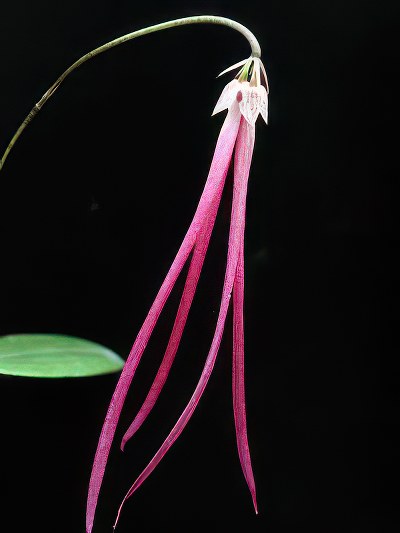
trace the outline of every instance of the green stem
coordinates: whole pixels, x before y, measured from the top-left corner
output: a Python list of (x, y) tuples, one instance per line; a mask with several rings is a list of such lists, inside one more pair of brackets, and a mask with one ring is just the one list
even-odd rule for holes
[(70, 66), (55, 82), (35, 105), (23, 121), (9, 143), (0, 161), (0, 172), (8, 155), (23, 131), (37, 114), (43, 106), (69, 74), (86, 61), (114, 47), (132, 39), (155, 32), (174, 27), (190, 24), (208, 23), (226, 26), (238, 31), (247, 39), (251, 47), (251, 56), (256, 57), (261, 57), (261, 48), (255, 36), (244, 26), (237, 22), (227, 18), (215, 16), (204, 15), (182, 18), (155, 25), (130, 33), (115, 39), (87, 53)]

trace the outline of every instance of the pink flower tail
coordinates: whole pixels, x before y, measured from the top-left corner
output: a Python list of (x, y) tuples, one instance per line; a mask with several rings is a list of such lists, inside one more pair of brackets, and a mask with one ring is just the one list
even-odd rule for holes
[(244, 271), (243, 248), (239, 257), (238, 264), (233, 291), (233, 319), (234, 323), (233, 340), (233, 357), (232, 376), (233, 404), (236, 434), (238, 452), (242, 470), (251, 494), (256, 515), (258, 513), (256, 495), (256, 491), (250, 456), (247, 434), (245, 397), (244, 362), (244, 327), (243, 312), (244, 290)]
[[(119, 509), (114, 527), (116, 527), (123, 506), (126, 500), (137, 490), (156, 467), (182, 432), (192, 415), (203, 393), (212, 372), (222, 337), (227, 313), (237, 270), (238, 261), (243, 240), (245, 221), (244, 217), (247, 191), (247, 184), (250, 167), (252, 148), (254, 141), (254, 136), (249, 135), (249, 129), (245, 120), (241, 119), (239, 128), (237, 149), (239, 153), (234, 160), (238, 162), (238, 169), (235, 173), (231, 221), (228, 248), (227, 264), (221, 302), (216, 328), (209, 353), (206, 360), (205, 365), (195, 390), (188, 404), (167, 438), (147, 466), (139, 476), (129, 490), (123, 500)], [(246, 151), (246, 156), (241, 153)], [(250, 155), (250, 160), (245, 159)]]
[(219, 136), (207, 180), (194, 217), (177, 254), (135, 341), (123, 369), (109, 406), (100, 436), (94, 460), (89, 486), (86, 517), (86, 527), (87, 533), (91, 533), (93, 526), (95, 511), (108, 457), (118, 421), (128, 390), (144, 350), (167, 299), (196, 241), (197, 235), (203, 226), (217, 195), (223, 186), (232, 156), (234, 145), (237, 137), (240, 120), (240, 114), (238, 109), (232, 109), (227, 115)]
[(193, 250), (193, 254), (190, 265), (184, 289), (170, 338), (161, 364), (147, 396), (139, 411), (122, 439), (121, 448), (123, 450), (126, 443), (136, 432), (141, 426), (153, 408), (163, 388), (168, 376), (179, 346), (197, 286), (212, 232), (221, 198), (223, 187), (222, 185), (210, 210), (210, 214), (206, 220), (203, 227), (198, 236)]
[[(238, 453), (243, 473), (251, 494), (256, 515), (258, 514), (255, 483), (252, 468), (247, 433), (245, 394), (244, 355), (244, 318), (243, 314), (244, 298), (244, 231), (241, 239), (239, 255), (233, 291), (233, 355), (232, 376), (233, 406)], [(240, 175), (249, 171), (254, 144), (254, 128), (244, 121), (242, 125), (243, 131), (239, 134), (235, 152), (235, 173)]]

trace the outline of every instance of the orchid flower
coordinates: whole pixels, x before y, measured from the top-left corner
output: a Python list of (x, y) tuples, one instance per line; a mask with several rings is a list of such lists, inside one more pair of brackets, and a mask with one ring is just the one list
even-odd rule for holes
[(204, 391), (214, 366), (221, 341), (230, 301), (233, 293), (233, 370), (232, 374), (233, 404), (238, 452), (241, 465), (257, 513), (256, 491), (249, 450), (246, 425), (244, 373), (244, 327), (243, 312), (244, 290), (244, 238), (247, 185), (255, 140), (255, 123), (259, 113), (267, 123), (268, 99), (268, 85), (265, 70), (259, 58), (251, 57), (225, 70), (222, 74), (238, 67), (242, 67), (235, 78), (224, 89), (215, 107), (213, 115), (226, 109), (228, 113), (221, 129), (206, 183), (193, 219), (176, 256), (132, 347), (111, 401), (98, 444), (90, 482), (87, 510), (87, 533), (91, 532), (98, 497), (110, 449), (121, 411), (131, 382), (154, 327), (170, 293), (183, 267), (192, 253), (188, 274), (172, 331), (162, 362), (145, 401), (122, 439), (121, 449), (140, 427), (152, 409), (166, 381), (179, 345), (196, 289), (216, 217), (228, 169), (234, 152), (234, 185), (226, 270), (219, 313), (214, 335), (204, 368), (194, 392), (184, 411), (158, 451), (128, 491), (119, 509), (115, 527), (124, 503), (141, 485), (155, 468), (182, 432), (192, 415)]
[(0, 172), (18, 138), (60, 86), (68, 75), (87, 61), (112, 48), (135, 38), (155, 32), (188, 24), (206, 23), (226, 26), (236, 30), (246, 37), (251, 47), (251, 56), (226, 69), (221, 74), (240, 68), (235, 78), (224, 89), (215, 107), (213, 115), (227, 109), (228, 112), (219, 135), (205, 186), (192, 221), (175, 258), (138, 334), (126, 361), (110, 403), (100, 436), (94, 460), (89, 487), (86, 518), (86, 532), (91, 533), (99, 494), (109, 454), (121, 412), (133, 377), (158, 319), (180, 273), (191, 255), (187, 278), (169, 341), (162, 362), (149, 392), (142, 406), (122, 439), (121, 449), (140, 427), (154, 406), (165, 383), (177, 352), (199, 279), (214, 225), (231, 159), (234, 153), (234, 184), (226, 269), (219, 312), (214, 335), (204, 368), (194, 392), (184, 411), (158, 451), (128, 491), (119, 509), (115, 526), (124, 503), (140, 486), (161, 460), (179, 436), (190, 419), (205, 389), (214, 366), (221, 341), (230, 302), (233, 294), (233, 359), (232, 372), (233, 406), (238, 452), (241, 465), (257, 513), (256, 492), (247, 436), (244, 376), (244, 239), (247, 186), (255, 139), (255, 123), (259, 113), (267, 123), (268, 107), (268, 82), (264, 67), (260, 59), (261, 51), (258, 41), (247, 28), (235, 21), (223, 17), (202, 15), (173, 20), (131, 32), (104, 44), (84, 55), (63, 72), (30, 111), (13, 136), (0, 160)]

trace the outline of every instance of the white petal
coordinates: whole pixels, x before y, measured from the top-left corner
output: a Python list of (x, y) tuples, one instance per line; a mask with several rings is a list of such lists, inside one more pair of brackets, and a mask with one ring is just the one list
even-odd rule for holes
[(245, 66), (244, 64), (236, 74), (235, 77), (238, 81), (239, 80), (243, 72), (246, 67), (246, 63)]
[(268, 95), (267, 91), (264, 86), (260, 86), (261, 97), (260, 108), (260, 113), (266, 124), (268, 124)]
[(230, 107), (233, 102), (236, 98), (236, 96), (242, 85), (238, 80), (234, 79), (226, 85), (221, 94), (213, 111), (212, 116)]
[(255, 77), (256, 85), (256, 86), (260, 86), (261, 85), (260, 72), (260, 65), (258, 59), (258, 58), (256, 58), (257, 60), (254, 61), (253, 69), (253, 73), (252, 78)]
[(249, 59), (249, 58), (246, 59), (241, 61), (229, 67), (220, 73), (217, 77), (219, 77), (230, 71), (235, 69), (245, 64)]
[(259, 58), (258, 60), (259, 64), (261, 68), (262, 73), (264, 77), (265, 84), (267, 92), (268, 94), (269, 92), (269, 87), (267, 75), (265, 68), (261, 60)]

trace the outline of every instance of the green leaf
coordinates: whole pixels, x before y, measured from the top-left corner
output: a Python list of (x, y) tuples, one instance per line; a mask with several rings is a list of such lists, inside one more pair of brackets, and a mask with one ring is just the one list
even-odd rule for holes
[(111, 350), (99, 344), (83, 339), (69, 336), (48, 334), (20, 334), (0, 337), (0, 374), (44, 378), (58, 378), (91, 376), (116, 372), (120, 371), (124, 364), (124, 360)]

